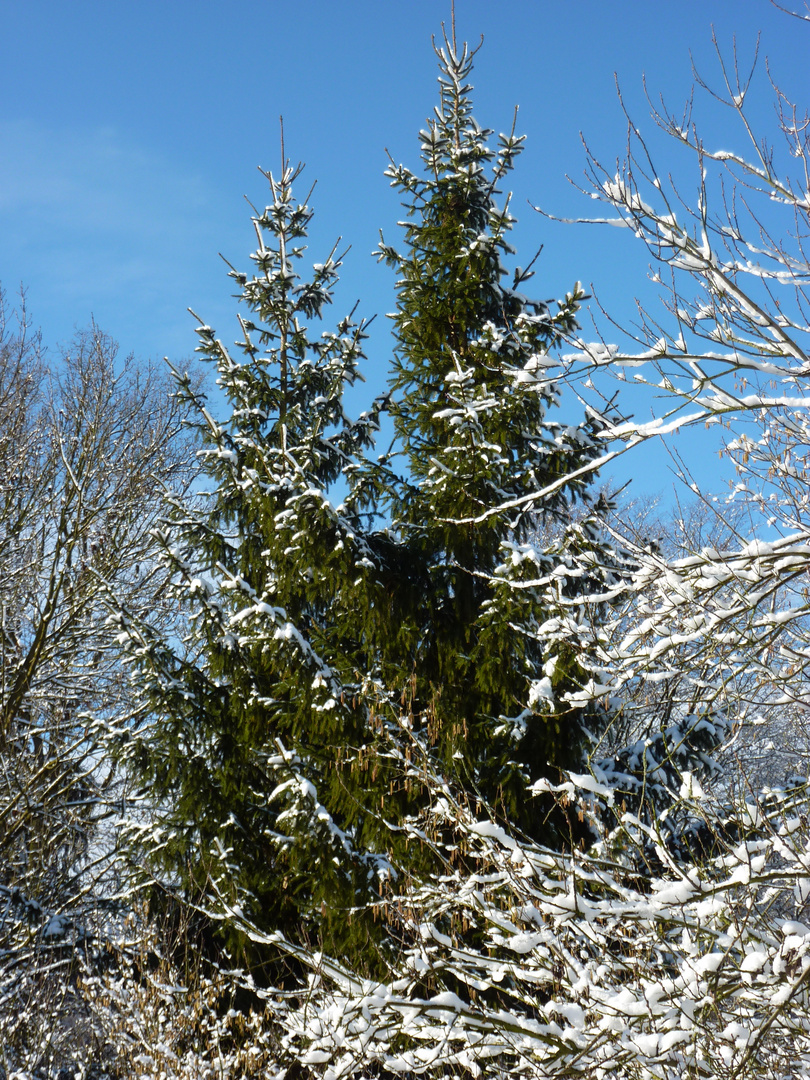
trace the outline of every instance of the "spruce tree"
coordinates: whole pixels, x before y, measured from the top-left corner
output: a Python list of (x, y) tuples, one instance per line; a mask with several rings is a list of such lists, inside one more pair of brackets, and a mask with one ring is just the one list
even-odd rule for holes
[[(519, 291), (532, 272), (518, 270), (505, 282), (512, 219), (498, 189), (523, 146), (514, 131), (490, 148), (491, 133), (473, 120), (468, 82), (474, 54), (447, 41), (439, 51), (441, 101), (422, 139), (423, 175), (392, 164), (388, 175), (404, 197), (408, 213), (403, 251), (382, 242), (378, 254), (398, 271), (391, 392), (353, 422), (344, 411), (344, 392), (358, 378), (366, 325), (349, 316), (324, 333), (320, 323), (341, 263), (335, 251), (303, 280), (304, 240), (312, 211), (292, 195), (299, 174), (284, 162), (280, 178), (268, 174), (271, 203), (253, 218), (258, 241), (250, 275), (231, 269), (244, 310), (234, 351), (201, 322), (199, 353), (215, 365), (229, 414), (220, 422), (186, 378), (179, 380), (196, 425), (211, 493), (200, 508), (176, 504), (162, 539), (179, 600), (190, 613), (185, 651), (118, 613), (141, 693), (140, 713), (117, 726), (116, 749), (148, 786), (162, 830), (156, 856), (187, 891), (229, 920), (229, 910), (264, 931), (318, 935), (331, 952), (371, 956), (386, 936), (374, 919), (374, 898), (388, 876), (422, 877), (436, 869), (429, 844), (414, 843), (420, 813), (435, 797), (436, 777), (538, 839), (560, 841), (560, 825), (528, 791), (535, 781), (581, 761), (597, 713), (577, 700), (590, 675), (577, 648), (577, 624), (593, 586), (598, 593), (615, 573), (592, 528), (560, 529), (556, 550), (539, 551), (531, 536), (540, 519), (566, 521), (572, 500), (586, 496), (584, 477), (598, 452), (598, 423), (593, 416), (577, 427), (551, 422), (545, 413), (558, 403), (552, 350), (575, 326), (582, 291), (577, 285), (553, 311)], [(378, 458), (371, 452), (382, 409), (394, 417), (394, 450)]]
[[(537, 633), (555, 608), (570, 633), (573, 596), (585, 597), (582, 554), (590, 567), (587, 584), (601, 593), (618, 568), (587, 523), (566, 534), (572, 501), (586, 498), (601, 422), (593, 415), (573, 426), (547, 419), (547, 411), (560, 403), (552, 348), (577, 329), (576, 315), (584, 295), (578, 282), (553, 313), (547, 303), (529, 300), (520, 290), (534, 273), (518, 267), (510, 276), (502, 259), (512, 253), (508, 236), (515, 222), (499, 189), (525, 142), (513, 129), (491, 146), (492, 131), (480, 127), (473, 117), (469, 83), (474, 53), (445, 39), (440, 58), (440, 102), (427, 129), (421, 132), (422, 174), (392, 163), (387, 175), (403, 196), (407, 214), (404, 250), (382, 242), (378, 254), (398, 273), (392, 412), (409, 482), (395, 492), (392, 509), (395, 528), (419, 577), (420, 589), (402, 592), (406, 607), (396, 622), (407, 628), (410, 640), (398, 642), (388, 683), (411, 686), (412, 710), (429, 717), (444, 764), (471, 790), (538, 837), (547, 808), (526, 800), (527, 787), (535, 780), (581, 762), (594, 711), (568, 708), (564, 698), (588, 679), (577, 653), (578, 634), (566, 645), (561, 635)], [(529, 540), (539, 524), (556, 523), (560, 543), (540, 554)], [(516, 568), (529, 552), (536, 580), (531, 587)], [(538, 708), (529, 704), (547, 678), (553, 685)]]
[[(363, 482), (354, 483), (339, 508), (330, 501), (329, 489), (361, 459), (378, 425), (379, 403), (353, 423), (343, 413), (343, 392), (357, 377), (365, 326), (346, 316), (334, 330), (311, 335), (304, 322), (319, 322), (341, 263), (335, 248), (305, 282), (299, 277), (310, 208), (293, 197), (298, 171), (285, 164), (278, 179), (267, 173), (272, 202), (253, 218), (258, 241), (251, 275), (230, 269), (245, 307), (236, 356), (201, 321), (198, 351), (214, 364), (231, 414), (220, 424), (186, 376), (177, 376), (200, 440), (202, 467), (212, 486), (200, 509), (176, 503), (162, 539), (165, 558), (174, 567), (176, 596), (189, 612), (189, 630), (183, 653), (119, 613), (124, 641), (134, 662), (141, 693), (140, 725), (125, 720), (114, 735), (118, 750), (159, 801), (162, 829), (158, 860), (177, 875), (191, 897), (223, 911), (236, 904), (251, 924), (293, 933), (319, 922), (327, 937), (334, 913), (342, 945), (346, 911), (387, 866), (370, 847), (358, 848), (353, 832), (358, 813), (335, 765), (339, 748), (363, 746), (368, 718), (362, 699), (365, 666), (358, 652), (358, 613), (370, 605), (363, 585), (372, 563), (359, 508), (364, 501)], [(238, 934), (225, 934), (232, 946), (241, 942)]]

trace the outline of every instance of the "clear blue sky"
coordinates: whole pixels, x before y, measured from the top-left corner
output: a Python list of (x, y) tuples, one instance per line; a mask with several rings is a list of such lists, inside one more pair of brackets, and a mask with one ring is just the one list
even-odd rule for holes
[[(383, 314), (394, 306), (391, 273), (370, 257), (381, 225), (392, 238), (400, 208), (383, 175), (386, 146), (397, 160), (418, 164), (417, 132), (436, 101), (436, 66), (429, 39), (449, 17), (449, 0), (256, 0), (248, 5), (209, 0), (0, 0), (0, 280), (10, 293), (24, 283), (31, 313), (50, 344), (64, 342), (92, 317), (130, 352), (182, 361), (195, 347), (190, 305), (228, 340), (236, 335), (231, 286), (217, 252), (244, 268), (254, 238), (243, 194), (262, 205), (265, 187), (256, 167), (278, 168), (278, 116), (284, 115), (288, 157), (307, 162), (306, 180), (318, 180), (310, 253), (317, 262), (340, 233), (350, 245), (334, 315), (360, 301), (361, 314)], [(615, 96), (614, 71), (637, 123), (649, 126), (641, 78), (674, 105), (686, 100), (691, 86), (690, 50), (700, 71), (715, 75), (711, 26), (729, 52), (734, 34), (742, 56), (752, 55), (758, 32), (775, 74), (798, 95), (806, 88), (808, 35), (804, 27), (763, 0), (623, 0), (553, 4), (544, 0), (457, 0), (457, 34), (472, 41), (485, 35), (474, 76), (477, 119), (503, 131), (520, 105), (518, 127), (529, 139), (515, 177), (516, 246), (522, 262), (543, 243), (535, 290), (544, 299), (563, 294), (577, 278), (594, 285), (604, 304), (620, 318), (632, 315), (633, 297), (646, 291), (646, 258), (625, 231), (550, 224), (528, 209), (527, 198), (562, 216), (589, 213), (593, 206), (565, 180), (582, 177), (585, 160), (580, 131), (603, 160), (611, 162), (624, 151), (624, 122)], [(376, 391), (385, 381), (389, 349), (385, 320), (379, 319), (369, 347), (368, 381)], [(764, 130), (776, 134), (763, 63), (759, 82)], [(669, 169), (677, 149), (667, 146), (661, 158)]]

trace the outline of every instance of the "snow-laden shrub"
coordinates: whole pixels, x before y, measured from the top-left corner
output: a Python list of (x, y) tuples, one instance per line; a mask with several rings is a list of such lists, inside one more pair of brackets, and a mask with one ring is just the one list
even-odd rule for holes
[[(381, 902), (380, 915), (400, 927), (402, 952), (388, 979), (375, 983), (357, 979), (347, 967), (317, 954), (295, 951), (312, 970), (307, 987), (295, 998), (278, 996), (272, 1004), (286, 1056), (328, 1079), (374, 1074), (510, 1077), (614, 1076), (656, 1078), (810, 1076), (810, 915), (810, 840), (806, 786), (747, 800), (735, 808), (738, 842), (719, 841), (705, 862), (678, 858), (665, 831), (626, 812), (589, 850), (560, 853), (540, 848), (440, 797), (432, 815), (458, 829), (459, 848), (447, 852), (446, 874), (412, 892), (392, 893)], [(711, 826), (713, 813), (708, 798), (683, 797), (681, 813)], [(611, 791), (588, 781), (584, 795), (611, 800)]]

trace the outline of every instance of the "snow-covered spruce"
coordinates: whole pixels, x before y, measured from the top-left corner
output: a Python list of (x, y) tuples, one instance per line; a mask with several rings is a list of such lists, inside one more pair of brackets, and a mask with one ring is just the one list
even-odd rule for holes
[[(229, 348), (201, 321), (198, 352), (215, 367), (226, 410), (224, 418), (179, 374), (180, 395), (190, 408), (210, 494), (201, 509), (176, 500), (158, 537), (173, 578), (170, 594), (188, 617), (185, 640), (167, 640), (123, 609), (116, 616), (140, 701), (111, 734), (110, 746), (153, 799), (155, 820), (131, 834), (147, 873), (163, 874), (216, 922), (220, 940), (252, 965), (262, 952), (230, 912), (238, 909), (247, 925), (321, 942), (324, 949), (380, 972), (399, 947), (397, 931), (379, 918), (379, 895), (390, 880), (423, 882), (442, 869), (430, 844), (414, 843), (408, 830), (434, 798), (425, 778), (437, 770), (456, 789), (540, 842), (567, 843), (580, 826), (551, 798), (530, 797), (531, 786), (544, 777), (557, 782), (562, 767), (585, 767), (587, 752), (611, 713), (592, 688), (591, 637), (628, 570), (590, 520), (567, 528), (572, 503), (586, 502), (606, 420), (591, 412), (577, 425), (552, 419), (560, 398), (555, 351), (563, 335), (574, 332), (582, 290), (576, 285), (555, 310), (522, 294), (532, 272), (504, 266), (513, 219), (498, 190), (522, 148), (515, 132), (493, 139), (473, 118), (468, 82), (473, 54), (448, 45), (439, 51), (441, 100), (427, 131), (421, 133), (423, 175), (392, 164), (388, 176), (404, 196), (407, 213), (403, 250), (381, 241), (379, 255), (398, 271), (392, 392), (354, 421), (345, 414), (344, 395), (359, 376), (366, 325), (346, 316), (333, 331), (321, 329), (341, 260), (335, 249), (304, 278), (304, 243), (311, 210), (293, 195), (299, 171), (284, 163), (280, 178), (267, 174), (272, 199), (253, 219), (258, 242), (251, 272), (230, 271), (241, 292), (240, 339)], [(394, 445), (380, 457), (370, 451), (384, 411), (393, 421)], [(556, 523), (554, 547), (541, 551), (534, 538), (540, 521)]]

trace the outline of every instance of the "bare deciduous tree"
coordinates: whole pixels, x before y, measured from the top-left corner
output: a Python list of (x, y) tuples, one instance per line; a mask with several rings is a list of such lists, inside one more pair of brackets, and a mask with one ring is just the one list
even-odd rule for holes
[(99, 926), (98, 910), (113, 901), (115, 836), (110, 824), (120, 809), (122, 789), (93, 732), (127, 695), (127, 679), (116, 652), (114, 628), (108, 625), (109, 597), (161, 618), (163, 580), (151, 533), (162, 510), (161, 487), (185, 485), (191, 470), (181, 432), (181, 414), (162, 368), (119, 359), (116, 344), (93, 325), (53, 358), (44, 353), (39, 335), (30, 333), (23, 305), (18, 318), (0, 303), (0, 913), (0, 1039), (9, 1055), (14, 1046), (30, 1041), (30, 1024), (52, 994), (64, 1001), (71, 983), (56, 979), (60, 965), (68, 971), (78, 943), (89, 947)]

